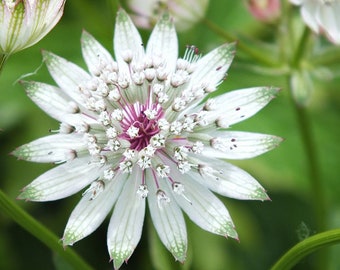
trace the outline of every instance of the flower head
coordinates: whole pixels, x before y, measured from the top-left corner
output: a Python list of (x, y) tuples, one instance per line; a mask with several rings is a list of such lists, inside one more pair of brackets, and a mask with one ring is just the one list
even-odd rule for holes
[(339, 16), (340, 12), (340, 0), (289, 0), (294, 4), (301, 5), (301, 13), (302, 17), (305, 22), (312, 30), (318, 34), (324, 32), (330, 40), (330, 41), (340, 45), (340, 20)]
[(133, 13), (132, 18), (135, 24), (140, 27), (149, 29), (153, 27), (162, 13), (167, 10), (171, 15), (174, 19), (175, 24), (178, 31), (184, 31), (190, 28), (204, 17), (210, 0), (185, 0), (147, 0), (143, 1), (135, 0), (128, 0), (128, 4)]
[(93, 232), (114, 207), (109, 225), (107, 237), (108, 251), (117, 269), (129, 258), (140, 240), (147, 201), (153, 223), (162, 242), (178, 261), (185, 261), (187, 246), (187, 234), (182, 210), (199, 226), (207, 231), (227, 237), (238, 238), (233, 222), (226, 208), (213, 192), (236, 199), (267, 200), (268, 196), (258, 182), (246, 172), (222, 160), (251, 158), (268, 151), (276, 146), (282, 139), (270, 135), (226, 130), (229, 126), (248, 118), (265, 106), (274, 96), (278, 90), (270, 87), (258, 87), (239, 90), (213, 98), (205, 99), (222, 81), (232, 61), (235, 51), (234, 44), (224, 44), (203, 57), (198, 54), (197, 48), (189, 46), (183, 58), (178, 58), (177, 38), (172, 20), (166, 14), (162, 17), (153, 30), (145, 50), (139, 33), (125, 12), (120, 10), (117, 16), (114, 39), (115, 60), (90, 34), (84, 31), (81, 40), (83, 56), (89, 69), (89, 73), (72, 63), (49, 52), (44, 52), (44, 60), (58, 87), (38, 82), (23, 82), (29, 97), (48, 114), (61, 122), (58, 133), (44, 137), (15, 149), (14, 154), (21, 159), (36, 162), (53, 162), (59, 165), (43, 174), (26, 187), (18, 198), (35, 201), (45, 201), (61, 199), (84, 189), (82, 199), (73, 211), (66, 226), (63, 238), (64, 245), (71, 245)]
[(50, 1), (42, 0), (2, 0), (0, 4), (0, 54), (10, 54), (22, 50), (35, 44), (41, 40), (56, 24), (62, 16), (65, 0), (48, 0)]

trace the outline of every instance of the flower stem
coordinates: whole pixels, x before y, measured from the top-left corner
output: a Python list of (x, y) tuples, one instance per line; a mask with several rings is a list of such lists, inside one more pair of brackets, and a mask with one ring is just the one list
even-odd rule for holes
[(10, 55), (6, 54), (1, 53), (0, 56), (0, 75), (2, 71), (5, 63), (8, 58), (8, 56)]
[[(291, 269), (295, 265), (303, 258), (309, 254), (321, 248), (329, 246), (340, 243), (340, 229), (334, 229), (314, 235), (300, 242), (294, 246), (289, 250), (272, 266), (271, 270), (286, 270)], [(326, 267), (321, 269), (327, 269)]]
[[(290, 89), (290, 96), (294, 107), (299, 129), (300, 135), (306, 158), (308, 173), (308, 177), (310, 185), (311, 200), (312, 202), (316, 221), (317, 231), (321, 232), (326, 229), (326, 207), (320, 172), (316, 149), (311, 124), (307, 112), (306, 107), (302, 105), (294, 98), (293, 89)], [(292, 73), (297, 70), (302, 70), (303, 68), (301, 64), (304, 56), (307, 50), (310, 34), (310, 30), (306, 27), (303, 32), (296, 47), (295, 47), (290, 63)], [(323, 252), (318, 255), (317, 263), (320, 269), (324, 269), (327, 262), (327, 253)], [(292, 80), (291, 74), (288, 77), (288, 86)]]
[(270, 58), (269, 58), (264, 54), (260, 51), (249, 46), (245, 43), (241, 41), (235, 36), (227, 32), (223, 29), (211, 21), (205, 18), (204, 17), (203, 21), (208, 28), (218, 35), (222, 37), (229, 42), (232, 42), (237, 41), (237, 45), (238, 49), (239, 49), (252, 58), (260, 63), (270, 67), (277, 66), (277, 63)]
[(310, 29), (307, 26), (305, 27), (299, 42), (294, 54), (293, 58), (292, 67), (297, 67), (300, 63), (301, 58), (302, 60), (303, 55), (306, 51), (306, 47), (311, 33)]
[(90, 266), (70, 248), (64, 249), (59, 240), (54, 234), (28, 214), (25, 211), (15, 204), (0, 190), (0, 207), (1, 211), (5, 213), (9, 216), (18, 224), (23, 228), (42, 242), (52, 250), (57, 253), (69, 263), (74, 269), (85, 270), (93, 270)]
[(311, 187), (312, 200), (314, 204), (314, 208), (316, 217), (317, 227), (318, 231), (323, 231), (326, 226), (326, 212), (324, 196), (320, 175), (319, 167), (317, 158), (317, 154), (315, 150), (313, 137), (312, 134), (312, 129), (305, 108), (294, 102), (294, 105), (302, 142), (305, 150), (307, 161), (309, 174), (309, 178)]
[[(321, 231), (326, 228), (326, 214), (325, 201), (322, 186), (320, 175), (319, 167), (316, 150), (314, 146), (315, 144), (313, 139), (312, 130), (305, 107), (301, 105), (295, 100), (291, 89), (290, 88), (291, 99), (294, 105), (295, 110), (300, 132), (301, 138), (304, 148), (306, 156), (309, 174), (310, 186), (311, 184), (312, 201), (314, 202), (314, 206), (317, 223), (318, 230)], [(301, 66), (301, 61), (303, 58), (308, 42), (311, 33), (307, 26), (305, 27), (298, 44), (294, 52), (293, 57), (290, 64), (292, 70), (303, 68)], [(288, 86), (291, 79), (291, 77), (289, 77)]]

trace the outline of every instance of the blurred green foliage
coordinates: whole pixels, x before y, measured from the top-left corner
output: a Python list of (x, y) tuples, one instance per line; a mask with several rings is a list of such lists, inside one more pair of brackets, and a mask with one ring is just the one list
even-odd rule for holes
[[(260, 157), (254, 159), (235, 163), (252, 174), (267, 190), (272, 202), (240, 201), (222, 198), (230, 211), (239, 234), (240, 242), (207, 233), (188, 220), (189, 247), (187, 264), (181, 265), (175, 261), (160, 243), (154, 231), (150, 220), (146, 221), (141, 242), (127, 264), (121, 269), (153, 269), (158, 265), (158, 269), (191, 269), (198, 270), (247, 269), (258, 270), (267, 269), (287, 250), (304, 236), (316, 233), (312, 207), (313, 199), (310, 194), (306, 162), (293, 108), (286, 90), (286, 82), (283, 76), (262, 75), (249, 69), (246, 64), (255, 64), (242, 61), (237, 56), (228, 73), (228, 79), (219, 87), (219, 93), (231, 90), (260, 85), (277, 86), (283, 88), (278, 97), (254, 117), (233, 127), (236, 130), (245, 130), (278, 135), (286, 139), (278, 148)], [(49, 130), (58, 129), (58, 123), (48, 117), (27, 98), (24, 91), (17, 81), (23, 74), (28, 74), (36, 70), (36, 74), (25, 78), (54, 84), (42, 62), (40, 49), (49, 50), (85, 68), (80, 49), (80, 36), (83, 29), (91, 33), (111, 52), (115, 13), (118, 5), (115, 1), (72, 0), (67, 2), (64, 16), (61, 21), (51, 33), (35, 46), (12, 56), (8, 61), (0, 77), (0, 168), (1, 174), (0, 187), (14, 200), (22, 188), (53, 165), (34, 164), (17, 160), (8, 154), (17, 147), (32, 140), (48, 134)], [(329, 228), (340, 227), (340, 200), (339, 167), (340, 145), (338, 141), (340, 137), (340, 111), (339, 78), (327, 83), (321, 82), (317, 83), (308, 111), (311, 121), (327, 202), (327, 223)], [(0, 212), (0, 269), (70, 269), (43, 245)], [(206, 17), (215, 22), (226, 31), (240, 35), (268, 40), (275, 38), (275, 33), (272, 26), (262, 24), (251, 17), (242, 1), (222, 1), (212, 0)], [(77, 194), (67, 199), (42, 204), (19, 201), (17, 203), (54, 232), (61, 236), (69, 215), (81, 196)], [(112, 269), (106, 246), (106, 233), (108, 220), (94, 233), (72, 247), (96, 269)], [(222, 38), (211, 32), (202, 22), (188, 32), (179, 34), (180, 50), (182, 55), (187, 44), (194, 44), (204, 53), (224, 42)], [(337, 248), (331, 248), (330, 269), (340, 269), (340, 259), (336, 256)], [(314, 258), (313, 254), (297, 265), (295, 269), (310, 269)], [(148, 39), (149, 31), (142, 30), (144, 41)]]

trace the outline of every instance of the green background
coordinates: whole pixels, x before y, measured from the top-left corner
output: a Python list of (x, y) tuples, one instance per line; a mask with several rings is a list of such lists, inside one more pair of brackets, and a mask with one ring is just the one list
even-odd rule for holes
[[(318, 232), (312, 207), (314, 199), (310, 192), (306, 160), (297, 121), (284, 76), (263, 74), (254, 71), (257, 62), (244, 60), (237, 53), (226, 80), (219, 88), (218, 93), (247, 87), (265, 85), (283, 88), (277, 98), (254, 117), (232, 127), (233, 130), (244, 130), (278, 135), (286, 139), (277, 149), (251, 160), (233, 162), (253, 175), (267, 190), (272, 201), (240, 201), (220, 197), (230, 211), (240, 238), (240, 242), (207, 233), (187, 219), (189, 240), (188, 261), (183, 265), (177, 263), (159, 242), (148, 216), (145, 223), (142, 239), (131, 258), (121, 269), (193, 269), (201, 270), (246, 269), (268, 269), (283, 253), (300, 240)], [(0, 77), (0, 188), (14, 201), (21, 189), (42, 173), (53, 166), (18, 161), (9, 153), (18, 146), (48, 134), (50, 129), (58, 129), (58, 123), (44, 114), (26, 95), (22, 87), (16, 82), (22, 75), (37, 71), (35, 75), (25, 78), (54, 84), (42, 62), (41, 49), (51, 51), (85, 68), (80, 49), (80, 36), (83, 28), (89, 32), (111, 52), (115, 15), (118, 4), (113, 1), (72, 0), (67, 2), (62, 20), (49, 35), (36, 45), (10, 57)], [(327, 228), (340, 227), (340, 186), (339, 182), (340, 128), (340, 109), (339, 80), (321, 80), (315, 77), (313, 82), (315, 89), (307, 109), (320, 167), (322, 183), (327, 209)], [(67, 264), (1, 212), (0, 215), (0, 269), (69, 269)], [(271, 42), (277, 38), (275, 25), (259, 23), (248, 12), (243, 1), (222, 1), (212, 0), (206, 18), (216, 23), (226, 31), (241, 36)], [(81, 196), (81, 192), (69, 198), (55, 202), (39, 203), (16, 201), (19, 206), (23, 208), (57, 235), (61, 237), (69, 215)], [(108, 223), (107, 219), (96, 232), (71, 247), (96, 269), (112, 269), (106, 246), (106, 234)], [(180, 55), (184, 54), (185, 44), (195, 45), (204, 53), (225, 42), (203, 23), (199, 23), (187, 32), (179, 34)], [(340, 259), (336, 256), (338, 248), (332, 247), (329, 254), (329, 269), (340, 269)], [(312, 269), (315, 253), (299, 263), (294, 269)], [(146, 44), (150, 31), (142, 30), (143, 38)]]

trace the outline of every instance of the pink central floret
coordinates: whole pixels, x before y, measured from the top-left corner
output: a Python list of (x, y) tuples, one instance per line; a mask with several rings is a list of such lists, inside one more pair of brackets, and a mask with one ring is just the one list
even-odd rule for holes
[[(160, 132), (158, 125), (158, 120), (163, 117), (163, 110), (159, 104), (142, 104), (138, 103), (138, 102), (132, 105), (126, 105), (123, 109), (124, 118), (121, 123), (121, 125), (123, 132), (120, 136), (123, 139), (125, 139), (130, 142), (130, 149), (133, 149), (139, 151), (149, 145), (151, 137)], [(129, 134), (128, 130), (133, 127), (138, 129), (138, 133), (133, 137)], [(152, 111), (156, 114), (153, 117), (147, 116), (146, 111)]]

